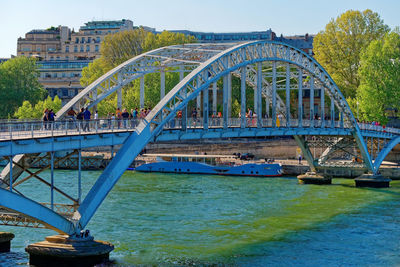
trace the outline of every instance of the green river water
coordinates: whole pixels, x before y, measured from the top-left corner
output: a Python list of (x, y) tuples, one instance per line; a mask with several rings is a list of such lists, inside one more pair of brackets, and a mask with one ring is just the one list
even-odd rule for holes
[[(211, 265), (222, 266), (400, 266), (400, 181), (393, 181), (390, 188), (382, 189), (355, 188), (353, 179), (333, 179), (333, 186), (299, 185), (296, 178), (261, 178), (197, 175), (147, 174), (127, 171), (113, 189), (87, 226), (96, 239), (108, 241), (116, 246), (110, 256), (116, 266), (145, 266), (152, 265), (175, 266)], [(24, 247), (54, 233), (48, 230), (5, 227), (1, 226), (0, 231), (12, 231), (16, 236), (12, 243), (12, 252), (0, 255), (1, 266), (12, 266), (29, 262)], [(76, 195), (77, 172), (57, 170), (55, 184)], [(48, 201), (49, 196), (43, 193), (47, 188), (31, 181), (21, 185), (19, 190), (42, 201)], [(82, 176), (85, 194), (101, 172), (97, 171), (85, 171)], [(49, 178), (49, 171), (42, 176)]]

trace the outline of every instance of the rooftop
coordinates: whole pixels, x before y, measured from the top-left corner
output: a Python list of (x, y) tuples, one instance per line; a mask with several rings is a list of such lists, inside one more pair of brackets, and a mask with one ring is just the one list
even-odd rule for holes
[(127, 26), (128, 23), (133, 23), (129, 20), (123, 19), (122, 20), (106, 21), (93, 21), (85, 23), (85, 26), (81, 26), (80, 29), (81, 30), (85, 30), (104, 29), (108, 29), (119, 28), (122, 26)]
[(59, 30), (51, 30), (39, 29), (35, 29), (30, 31), (26, 34), (59, 34)]

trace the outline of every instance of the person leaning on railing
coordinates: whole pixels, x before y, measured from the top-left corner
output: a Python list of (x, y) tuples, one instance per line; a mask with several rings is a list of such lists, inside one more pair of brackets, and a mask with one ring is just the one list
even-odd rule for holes
[(83, 118), (84, 108), (81, 108), (81, 110), (77, 115), (76, 119), (78, 120), (78, 125), (77, 130), (80, 130), (82, 126)]
[(89, 122), (90, 124), (91, 114), (88, 108), (87, 107), (83, 113), (84, 124), (83, 131), (90, 131)]
[(129, 112), (127, 112), (127, 109), (123, 109), (123, 111), (121, 115), (121, 116), (123, 120), (123, 127), (126, 128), (127, 128), (127, 124), (129, 117)]
[(42, 119), (43, 121), (43, 130), (47, 129), (48, 117), (48, 115), (49, 111), (46, 107), (45, 110), (44, 110)]
[[(71, 106), (71, 109), (67, 112), (68, 118), (69, 118), (71, 122), (74, 122), (71, 124), (75, 124), (75, 128), (76, 126), (76, 121), (75, 117), (77, 114)], [(72, 128), (73, 126), (71, 125), (70, 127)]]

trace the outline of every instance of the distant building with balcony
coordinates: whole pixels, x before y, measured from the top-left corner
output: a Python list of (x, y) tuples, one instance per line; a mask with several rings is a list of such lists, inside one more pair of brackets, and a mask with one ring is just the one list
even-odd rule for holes
[(91, 60), (51, 60), (49, 61), (38, 61), (37, 64), (39, 71), (39, 81), (47, 90), (49, 95), (53, 98), (57, 95), (61, 99), (63, 104), (64, 104), (77, 95), (82, 88), (80, 84), (81, 73), (83, 68), (88, 66)]
[(47, 29), (33, 30), (25, 34), (25, 38), (19, 38), (17, 44), (17, 56), (23, 56), (34, 57), (38, 59), (37, 63), (40, 74), (39, 81), (48, 92), (51, 97), (58, 95), (64, 104), (74, 97), (79, 91), (83, 89), (79, 82), (81, 75), (82, 69), (87, 66), (92, 61), (100, 56), (100, 49), (101, 43), (106, 35), (126, 30), (134, 30), (133, 21), (124, 19), (123, 20), (107, 21), (94, 21), (88, 22), (81, 26), (78, 32), (71, 31), (67, 26), (52, 27)]

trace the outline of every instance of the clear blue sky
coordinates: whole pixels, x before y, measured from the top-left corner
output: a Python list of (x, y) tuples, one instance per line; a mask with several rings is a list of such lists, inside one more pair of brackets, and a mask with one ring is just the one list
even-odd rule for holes
[(17, 37), (24, 37), (25, 33), (33, 29), (43, 29), (52, 26), (65, 25), (76, 30), (86, 22), (93, 20), (118, 20), (123, 18), (130, 19), (137, 25), (145, 25), (161, 30), (184, 29), (198, 31), (228, 32), (237, 31), (255, 31), (271, 29), (278, 35), (311, 34), (317, 33), (324, 28), (331, 18), (335, 18), (346, 10), (363, 10), (368, 8), (379, 13), (384, 22), (392, 28), (400, 25), (400, 1), (396, 0), (268, 0), (107, 0), (69, 0), (65, 1), (53, 0), (0, 0), (0, 57), (8, 57), (12, 54), (16, 54)]

